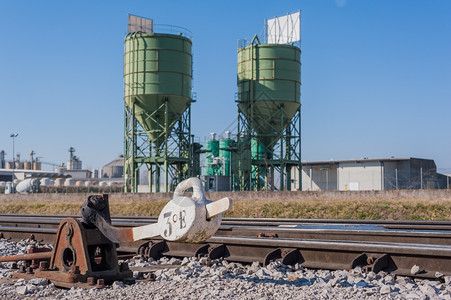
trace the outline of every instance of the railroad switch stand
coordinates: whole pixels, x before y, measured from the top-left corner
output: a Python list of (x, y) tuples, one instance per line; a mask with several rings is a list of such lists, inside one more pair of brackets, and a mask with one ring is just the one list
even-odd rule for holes
[[(107, 283), (111, 283), (116, 280), (127, 281), (133, 281), (133, 273), (128, 268), (128, 264), (123, 263), (119, 266), (115, 243), (114, 243), (104, 236), (100, 230), (85, 220), (81, 221), (74, 218), (64, 218), (58, 227), (53, 252), (33, 253), (15, 256), (1, 257), (0, 261), (32, 260), (33, 262), (29, 268), (25, 272), (24, 268), (12, 276), (19, 278), (29, 279), (34, 276), (48, 279), (53, 282), (56, 286), (70, 288), (74, 286), (87, 287), (93, 287), (96, 283), (98, 288), (102, 287)], [(99, 215), (110, 223), (109, 214), (108, 195), (95, 195), (88, 198), (83, 205), (82, 210), (94, 204), (101, 208)]]
[(83, 224), (78, 220), (73, 218), (66, 218), (60, 224), (58, 230), (53, 252), (51, 256), (49, 265), (41, 264), (39, 268), (34, 271), (35, 276), (49, 279), (57, 286), (69, 288), (79, 283), (87, 283), (91, 284), (96, 283), (100, 285), (117, 280), (123, 280), (134, 277), (132, 273), (128, 268), (127, 264), (118, 265), (118, 259), (116, 249), (116, 245), (109, 240), (97, 229), (85, 228)]

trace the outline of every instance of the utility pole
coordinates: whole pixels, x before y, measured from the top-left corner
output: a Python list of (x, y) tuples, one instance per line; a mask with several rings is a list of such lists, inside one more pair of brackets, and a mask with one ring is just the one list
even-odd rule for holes
[(11, 134), (10, 136), (13, 140), (13, 161), (12, 159), (13, 163), (13, 169), (15, 169), (15, 139), (18, 135), (18, 133), (13, 133), (15, 134)]
[(18, 133), (14, 133), (9, 136), (13, 139), (13, 162), (12, 160), (13, 166), (12, 177), (11, 181), (14, 181), (14, 177), (15, 177), (14, 173), (15, 165), (15, 139), (18, 135)]

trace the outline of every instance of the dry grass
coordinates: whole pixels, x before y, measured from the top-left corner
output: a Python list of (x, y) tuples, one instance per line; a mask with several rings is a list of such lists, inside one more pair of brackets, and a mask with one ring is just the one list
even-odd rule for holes
[[(22, 200), (6, 201), (4, 200), (0, 202), (0, 213), (5, 214), (11, 213), (12, 214), (53, 214), (76, 215), (80, 215), (80, 209), (83, 203), (83, 200), (70, 201), (52, 200)], [(131, 200), (122, 201), (112, 200), (110, 203), (110, 211), (111, 215), (126, 215), (149, 216), (158, 215), (167, 202), (162, 200), (145, 202), (140, 200), (136, 201), (129, 201)]]
[(0, 205), (0, 213), (5, 214), (11, 213), (12, 214), (80, 214), (80, 209), (83, 201), (76, 202), (54, 201), (26, 201), (20, 200), (18, 201), (2, 201)]
[[(238, 195), (231, 195), (234, 200), (232, 210), (226, 213), (225, 217), (294, 218), (356, 219), (374, 219), (439, 220), (451, 220), (451, 198), (438, 198), (418, 197), (413, 199), (400, 196), (395, 197), (356, 197), (349, 198), (324, 195), (320, 197), (311, 197), (273, 198), (264, 200), (252, 199), (236, 199)], [(0, 200), (0, 213), (50, 214), (72, 214), (79, 215), (83, 200), (58, 200), (34, 197), (30, 198), (10, 200), (4, 198)], [(166, 199), (132, 198), (110, 197), (110, 210), (112, 215), (127, 215), (154, 216), (158, 215), (168, 200)], [(84, 196), (79, 196), (74, 199), (84, 199)], [(215, 200), (221, 197), (210, 197)]]
[(412, 220), (451, 220), (451, 201), (430, 201), (408, 200), (359, 200), (361, 201), (348, 200), (316, 201), (312, 200), (304, 201), (276, 201), (234, 202), (232, 210), (226, 213), (225, 216), (236, 217), (258, 217), (267, 218), (271, 217), (282, 218), (313, 218), (336, 219), (368, 219), (375, 220), (379, 219)]

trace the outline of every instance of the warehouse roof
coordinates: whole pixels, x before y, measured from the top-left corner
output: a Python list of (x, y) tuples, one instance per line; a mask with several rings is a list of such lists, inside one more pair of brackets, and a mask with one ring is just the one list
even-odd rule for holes
[(12, 174), (14, 174), (16, 178), (23, 179), (31, 177), (36, 178), (51, 178), (62, 177), (57, 173), (49, 171), (37, 170), (12, 169), (0, 169), (0, 175), (7, 176), (12, 176)]
[(430, 159), (417, 158), (413, 157), (401, 157), (379, 158), (371, 158), (365, 157), (363, 158), (358, 159), (338, 160), (333, 160), (333, 159), (326, 161), (319, 161), (305, 162), (307, 161), (302, 162), (302, 165), (330, 165), (344, 163), (353, 163), (372, 162), (377, 162), (398, 161), (405, 161), (414, 159), (418, 160), (421, 160), (434, 161)]

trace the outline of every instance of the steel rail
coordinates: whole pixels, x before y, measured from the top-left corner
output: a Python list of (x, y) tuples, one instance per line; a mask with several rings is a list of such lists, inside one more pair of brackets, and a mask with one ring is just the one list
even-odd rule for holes
[[(423, 230), (451, 230), (451, 221), (440, 221), (430, 220), (426, 221), (408, 220), (367, 220), (345, 219), (303, 219), (281, 218), (223, 218), (222, 225), (236, 225), (259, 226), (276, 226), (303, 225), (330, 224), (355, 225), (359, 224), (368, 225), (378, 225), (388, 229), (411, 229)], [(34, 223), (35, 218), (45, 223), (60, 222), (63, 218), (70, 217), (80, 217), (76, 215), (46, 215), (42, 214), (38, 215), (22, 214), (0, 214), (0, 222), (4, 223), (4, 221), (9, 220), (13, 222), (27, 222)], [(154, 216), (112, 216), (112, 222), (118, 224), (127, 223), (144, 224), (154, 223), (157, 222), (158, 217)]]
[[(401, 228), (406, 225), (410, 228), (415, 227), (422, 227), (426, 226), (429, 228), (448, 228), (445, 230), (451, 230), (451, 221), (445, 221), (429, 220), (425, 221), (411, 220), (368, 220), (346, 219), (303, 219), (281, 218), (237, 218), (227, 217), (223, 219), (222, 223), (226, 225), (236, 225), (245, 224), (261, 226), (293, 225), (312, 224), (370, 224), (390, 227)], [(49, 220), (61, 220), (68, 217), (73, 217), (78, 218), (78, 215), (46, 215), (42, 214), (38, 215), (22, 214), (0, 214), (0, 220), (4, 218), (9, 218), (13, 219), (22, 217), (27, 218), (33, 217), (37, 218), (41, 218)], [(112, 220), (120, 221), (142, 223), (153, 223), (157, 221), (158, 217), (154, 216), (112, 216)]]

